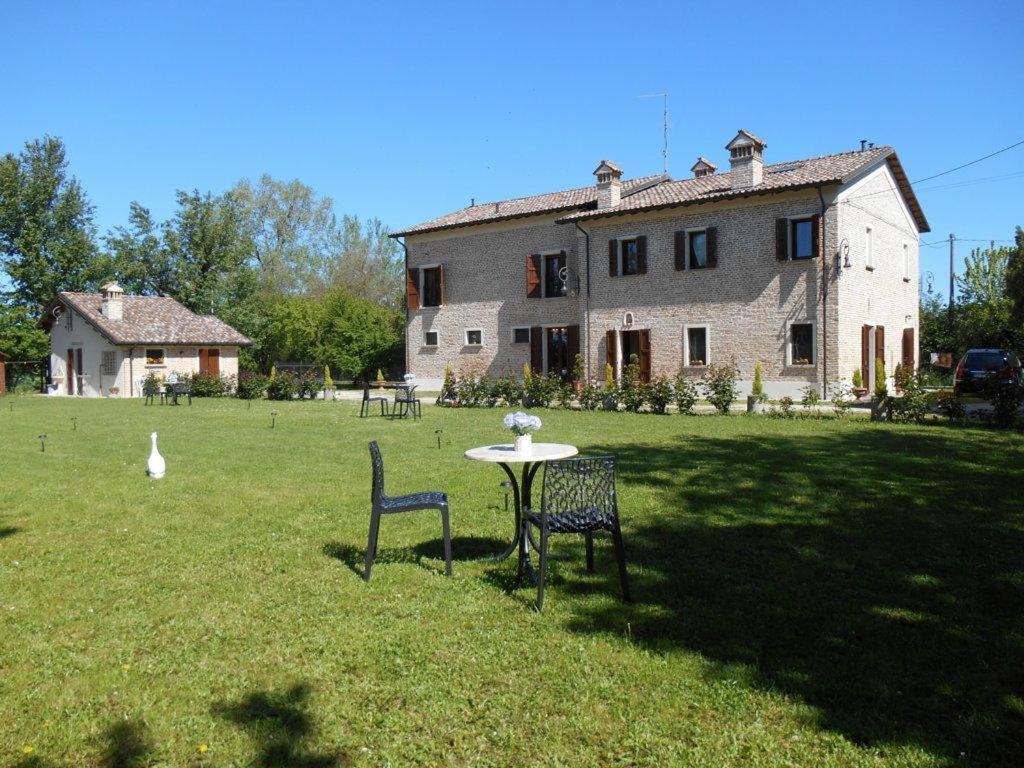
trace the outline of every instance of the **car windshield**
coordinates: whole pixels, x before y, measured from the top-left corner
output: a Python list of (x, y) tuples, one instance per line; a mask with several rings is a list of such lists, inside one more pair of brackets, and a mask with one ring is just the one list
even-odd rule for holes
[(967, 354), (965, 361), (965, 367), (975, 370), (998, 370), (1008, 363), (1004, 354), (997, 352), (973, 352)]

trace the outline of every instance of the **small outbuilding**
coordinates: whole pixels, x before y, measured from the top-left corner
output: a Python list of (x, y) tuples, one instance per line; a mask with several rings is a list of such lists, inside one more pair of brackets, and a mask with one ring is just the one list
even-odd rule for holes
[(165, 377), (173, 371), (180, 375), (198, 373), (237, 377), (239, 348), (252, 344), (249, 339), (215, 316), (196, 314), (172, 298), (160, 296), (127, 296), (115, 281), (103, 286), (100, 293), (60, 292), (41, 321), (51, 338), (51, 394), (120, 397), (141, 396), (143, 382), (150, 373)]

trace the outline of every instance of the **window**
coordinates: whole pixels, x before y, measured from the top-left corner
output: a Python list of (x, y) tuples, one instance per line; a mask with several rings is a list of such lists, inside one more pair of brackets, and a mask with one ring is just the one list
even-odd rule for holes
[(103, 351), (101, 361), (101, 373), (105, 376), (114, 376), (116, 373), (116, 352), (112, 351)]
[(564, 253), (557, 253), (544, 256), (544, 297), (558, 297), (566, 295), (566, 281), (563, 280), (562, 271), (566, 266)]
[(790, 325), (790, 365), (814, 365), (814, 329), (812, 323), (795, 323)]
[(438, 346), (438, 331), (424, 331), (424, 346), (434, 347)]
[(165, 357), (164, 350), (159, 348), (146, 349), (146, 365), (161, 366), (165, 364)]
[(67, 330), (72, 333), (74, 329), (73, 317), (74, 319), (74, 311), (68, 308), (67, 313)]
[(620, 274), (625, 275), (635, 275), (640, 273), (640, 265), (638, 241), (634, 238), (620, 241), (620, 253), (621, 267)]
[(708, 326), (687, 326), (685, 330), (685, 348), (684, 352), (687, 366), (705, 366), (709, 364), (708, 345)]
[(429, 268), (424, 268), (422, 273), (423, 275), (422, 306), (427, 307), (434, 307), (442, 305), (442, 270), (440, 266)]
[(911, 278), (910, 253), (908, 244), (903, 244), (903, 278), (904, 282), (910, 282)]
[(692, 231), (687, 233), (688, 265), (688, 269), (699, 269), (708, 267), (707, 235), (707, 231)]
[(512, 330), (512, 344), (528, 344), (531, 340), (531, 332), (529, 327), (514, 327)]
[(874, 270), (873, 237), (872, 229), (869, 226), (866, 230), (865, 245), (865, 265), (867, 269)]
[(482, 330), (478, 329), (467, 329), (465, 332), (465, 344), (468, 346), (482, 346)]
[(812, 218), (790, 220), (790, 259), (807, 259), (813, 257), (813, 244), (814, 238)]

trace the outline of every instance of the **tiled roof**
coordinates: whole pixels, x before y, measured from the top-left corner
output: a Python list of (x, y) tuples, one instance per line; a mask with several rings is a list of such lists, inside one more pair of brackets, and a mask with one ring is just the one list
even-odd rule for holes
[(766, 165), (761, 185), (743, 189), (732, 189), (729, 171), (683, 180), (672, 180), (666, 176), (652, 176), (624, 181), (621, 203), (613, 208), (596, 210), (597, 186), (593, 186), (469, 207), (396, 233), (394, 237), (504, 220), (541, 213), (568, 211), (559, 221), (567, 222), (618, 215), (791, 190), (847, 181), (865, 168), (884, 160), (888, 163), (921, 232), (931, 231), (893, 148), (885, 146), (873, 148)]
[(111, 320), (100, 312), (102, 298), (100, 294), (74, 292), (59, 292), (58, 299), (76, 310), (103, 335), (115, 344), (221, 345), (246, 346), (252, 343), (248, 338), (214, 316), (195, 314), (171, 297), (123, 296), (123, 320)]
[[(525, 216), (578, 209), (589, 204), (596, 204), (597, 194), (596, 184), (586, 187), (475, 205), (408, 228), (400, 232), (393, 233), (391, 237), (396, 237), (517, 218)], [(664, 178), (658, 175), (622, 181), (622, 195), (626, 196)]]

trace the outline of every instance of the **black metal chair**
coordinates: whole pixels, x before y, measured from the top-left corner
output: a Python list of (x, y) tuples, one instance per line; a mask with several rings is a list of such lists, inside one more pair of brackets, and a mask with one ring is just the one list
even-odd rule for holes
[(383, 515), (420, 510), (434, 509), (440, 511), (443, 531), (443, 542), (447, 576), (452, 576), (452, 562), (448, 496), (442, 492), (423, 492), (391, 497), (384, 495), (384, 472), (382, 459), (376, 440), (369, 443), (373, 474), (371, 496), (372, 508), (368, 542), (365, 560), (364, 579), (369, 582), (373, 561), (376, 556), (380, 519)]
[(187, 397), (189, 406), (192, 404), (191, 382), (177, 382), (169, 386), (171, 387), (172, 405), (178, 405), (178, 399), (182, 397)]
[(420, 399), (414, 396), (417, 385), (408, 385), (396, 390), (393, 415), (399, 418), (403, 418), (407, 413), (411, 413), (414, 419), (422, 417), (422, 408)]
[(602, 530), (610, 532), (617, 561), (623, 597), (627, 602), (631, 601), (625, 557), (616, 498), (614, 456), (569, 459), (548, 461), (545, 465), (541, 505), (539, 514), (527, 509), (525, 517), (527, 535), (533, 526), (540, 530), (540, 543), (533, 542), (539, 553), (537, 609), (542, 611), (547, 571), (548, 539), (551, 534), (570, 533), (585, 534), (587, 571), (594, 572), (593, 532)]
[(373, 403), (380, 402), (381, 416), (389, 415), (388, 398), (384, 396), (371, 396), (368, 383), (365, 379), (363, 385), (363, 396), (360, 415), (361, 418), (368, 417)]

